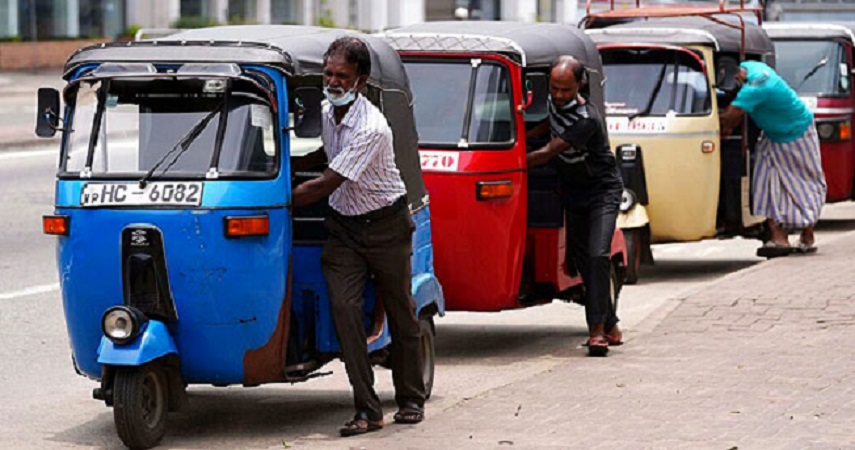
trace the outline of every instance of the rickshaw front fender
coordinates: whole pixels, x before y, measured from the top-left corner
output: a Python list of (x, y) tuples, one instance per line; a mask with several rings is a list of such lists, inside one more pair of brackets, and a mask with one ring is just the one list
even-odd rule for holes
[(412, 284), (412, 294), (417, 306), (416, 316), (419, 317), (422, 310), (432, 304), (436, 304), (436, 311), (440, 316), (444, 316), (445, 312), (445, 307), (442, 289), (436, 277), (430, 273), (422, 273), (413, 277)]
[(125, 344), (120, 345), (115, 343), (105, 336), (102, 337), (98, 350), (98, 363), (103, 365), (118, 366), (140, 366), (169, 354), (178, 354), (174, 340), (164, 323), (156, 320), (149, 320), (142, 332), (133, 340)]
[(649, 224), (649, 217), (645, 205), (637, 204), (628, 210), (629, 211), (619, 213), (617, 221), (617, 227), (621, 229), (640, 228)]

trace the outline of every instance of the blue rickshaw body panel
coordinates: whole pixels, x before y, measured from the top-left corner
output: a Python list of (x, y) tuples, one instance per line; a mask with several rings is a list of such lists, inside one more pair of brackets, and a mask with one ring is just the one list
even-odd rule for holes
[[(263, 346), (276, 328), (279, 311), (284, 303), (291, 233), (289, 214), (286, 209), (200, 209), (186, 210), (57, 208), (57, 213), (71, 216), (69, 236), (58, 238), (58, 263), (64, 305), (72, 348), (79, 370), (94, 378), (101, 376), (96, 353), (101, 340), (101, 316), (108, 307), (123, 304), (121, 233), (126, 226), (145, 224), (157, 227), (163, 234), (167, 271), (178, 320), (167, 325), (180, 355), (184, 382), (239, 383), (243, 381), (243, 358), (246, 351)], [(270, 219), (270, 235), (228, 239), (224, 235), (224, 218), (228, 216), (253, 215), (268, 214)]]
[(178, 350), (167, 327), (162, 321), (150, 320), (140, 334), (132, 341), (124, 345), (117, 345), (107, 338), (102, 336), (98, 352), (98, 363), (102, 365), (127, 366), (140, 366), (161, 357), (171, 354), (177, 354)]

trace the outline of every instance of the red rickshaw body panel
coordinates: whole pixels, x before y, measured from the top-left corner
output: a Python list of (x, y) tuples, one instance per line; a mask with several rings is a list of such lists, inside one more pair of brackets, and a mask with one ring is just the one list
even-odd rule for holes
[[(822, 165), (828, 188), (826, 197), (826, 201), (830, 203), (851, 200), (853, 196), (853, 181), (855, 181), (855, 140), (851, 138), (840, 141), (820, 141), (820, 146)], [(846, 118), (852, 123), (855, 104), (855, 98), (851, 96), (844, 98), (831, 98), (821, 97), (817, 98), (817, 106), (814, 112), (815, 119), (819, 121), (823, 119)]]
[[(526, 242), (527, 193), (525, 129), (521, 114), (515, 107), (521, 103), (521, 70), (519, 65), (500, 55), (482, 54), (415, 52), (401, 52), (401, 58), (455, 60), (476, 58), (498, 63), (507, 67), (512, 89), (515, 141), (511, 148), (439, 149), (420, 147), (424, 182), (431, 198), (432, 232), (435, 239), (434, 254), (437, 276), (443, 287), (447, 310), (472, 311), (496, 311), (519, 307), (519, 293)], [(510, 198), (479, 200), (476, 196), (477, 183), (510, 180), (514, 192)]]

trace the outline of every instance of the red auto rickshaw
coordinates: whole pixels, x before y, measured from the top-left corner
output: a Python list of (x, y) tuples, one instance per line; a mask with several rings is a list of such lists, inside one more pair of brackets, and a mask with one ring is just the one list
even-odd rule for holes
[(787, 23), (764, 24), (764, 29), (775, 44), (776, 60), (776, 70), (799, 95), (815, 116), (817, 133), (820, 140), (822, 164), (827, 184), (827, 203), (851, 200), (855, 195), (852, 184), (855, 179), (855, 142), (852, 138), (852, 124), (855, 111), (855, 90), (852, 85), (853, 79), (853, 45), (855, 41), (855, 23)]
[[(547, 118), (548, 85), (547, 78), (551, 63), (558, 55), (571, 54), (589, 68), (590, 78), (585, 94), (603, 113), (602, 68), (596, 47), (584, 33), (574, 27), (553, 23), (459, 22), (431, 22), (395, 29), (383, 35), (400, 54), (407, 70), (413, 95), (424, 181), (431, 196), (432, 224), (436, 273), (443, 287), (447, 310), (496, 311), (546, 303), (556, 298), (580, 302), (583, 284), (572, 266), (565, 269), (565, 234), (557, 171), (550, 166), (527, 169), (526, 154), (547, 142), (526, 140), (526, 130)], [(614, 303), (622, 283), (625, 264), (625, 246), (621, 232), (617, 229), (612, 244)]]

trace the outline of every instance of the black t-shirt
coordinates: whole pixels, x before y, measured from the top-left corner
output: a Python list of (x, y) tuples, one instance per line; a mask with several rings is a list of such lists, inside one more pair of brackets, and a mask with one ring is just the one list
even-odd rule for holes
[(579, 104), (576, 100), (562, 107), (558, 107), (549, 101), (549, 115), (551, 137), (559, 137), (571, 145), (569, 149), (556, 156), (551, 162), (558, 170), (565, 185), (582, 188), (600, 187), (609, 190), (609, 188), (623, 188), (614, 155), (611, 151), (604, 122), (594, 107), (588, 103)]

